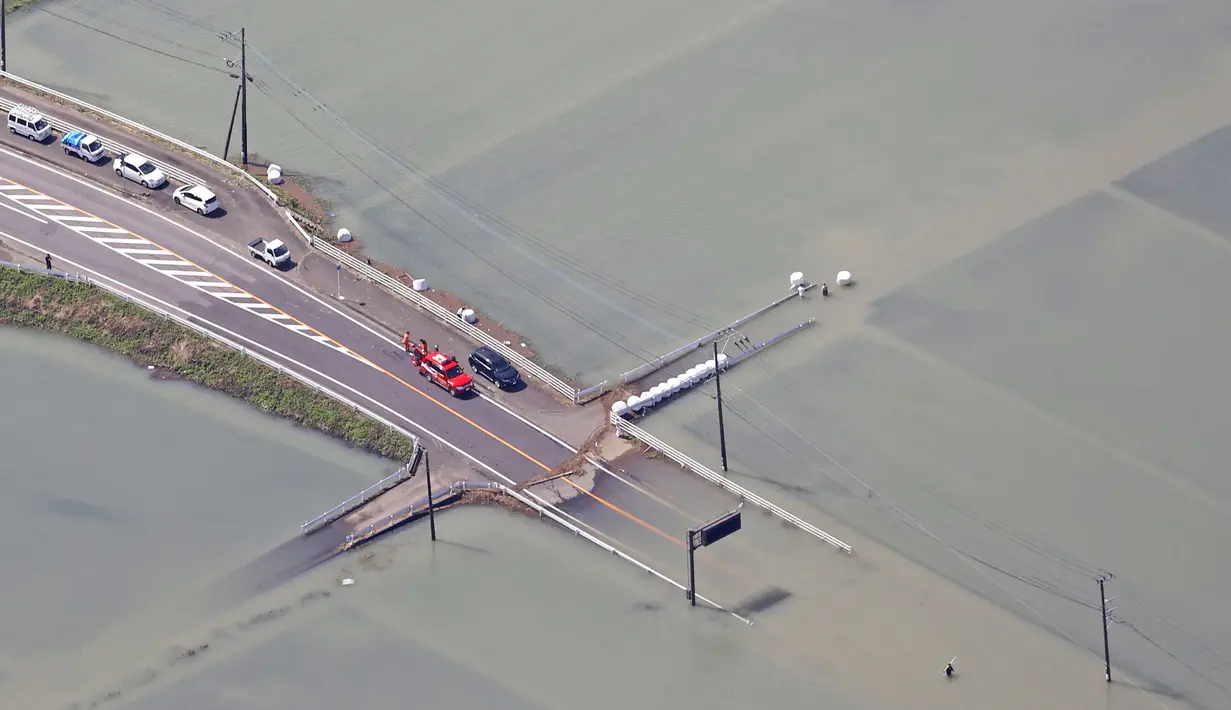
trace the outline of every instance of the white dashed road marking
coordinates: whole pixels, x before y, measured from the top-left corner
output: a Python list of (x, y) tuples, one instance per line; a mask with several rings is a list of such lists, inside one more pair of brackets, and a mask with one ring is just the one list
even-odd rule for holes
[(0, 194), (25, 209), (36, 213), (116, 253), (195, 289), (267, 320), (362, 362), (368, 362), (344, 346), (243, 290), (141, 236), (16, 183), (0, 181)]

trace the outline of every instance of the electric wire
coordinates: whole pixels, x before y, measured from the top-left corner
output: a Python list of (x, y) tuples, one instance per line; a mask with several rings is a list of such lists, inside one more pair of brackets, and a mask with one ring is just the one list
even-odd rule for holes
[(165, 51), (107, 31), (99, 27), (71, 18), (39, 5), (33, 5), (33, 9), (90, 31), (116, 40), (166, 58), (208, 70), (226, 75), (229, 74), (226, 70)]
[(470, 200), (461, 193), (362, 130), (355, 127), (291, 78), (250, 42), (248, 47), (253, 56), (302, 97), (312, 102), (314, 109), (322, 112), (358, 141), (394, 165), (401, 172), (448, 204), (482, 230), (540, 266), (554, 272), (556, 276), (605, 305), (665, 336), (679, 337), (677, 333), (667, 331), (656, 324), (626, 310), (545, 263), (510, 237), (515, 234), (555, 261), (627, 297), (684, 322), (712, 330), (704, 318), (681, 307), (653, 297), (593, 267)]
[[(446, 202), (503, 229), (485, 230), (531, 259), (528, 253), (516, 247), (506, 233), (514, 234), (543, 251), (549, 258), (629, 298), (683, 322), (713, 330), (705, 318), (680, 306), (657, 299), (587, 264), (467, 199), (464, 195), (354, 127), (288, 77), (250, 42), (247, 49), (298, 95), (314, 103), (313, 111), (320, 111), (366, 147), (387, 157), (412, 178), (435, 191)], [(956, 555), (1060, 635), (1079, 646), (1073, 638), (1033, 606), (1004, 587), (978, 566), (983, 566), (1035, 588), (1091, 609), (1095, 606), (1071, 597), (1052, 585), (1022, 577), (954, 548), (911, 515), (806, 437), (762, 403), (738, 387), (732, 388), (775, 422), (900, 515), (909, 524)], [(267, 83), (258, 79), (253, 84), (285, 113), (328, 148), (438, 232), (447, 237), (523, 289), (583, 327), (631, 355), (654, 357), (649, 351), (633, 352), (621, 342), (628, 339), (601, 332), (596, 325), (485, 259), (364, 169), (359, 162), (311, 127), (282, 102)], [(1008, 539), (1073, 572), (1088, 573), (1094, 568), (976, 513), (952, 507)], [(224, 74), (228, 71), (173, 54), (84, 23), (44, 7), (34, 6), (39, 11), (85, 29), (172, 60)], [(791, 456), (818, 469), (816, 462), (807, 460), (786, 443), (753, 422), (749, 411), (727, 401), (724, 407), (768, 441)], [(126, 0), (153, 10), (179, 23), (219, 36), (226, 32), (177, 10), (146, 0)], [(1231, 696), (1229, 689), (1179, 658), (1132, 622), (1119, 621), (1161, 652)], [(188, 51), (210, 56), (208, 52), (134, 28), (113, 19), (74, 5), (77, 11)], [(1175, 620), (1158, 612), (1139, 598), (1130, 602), (1141, 614), (1155, 617), (1164, 627), (1193, 639)], [(789, 394), (793, 390), (761, 362), (756, 363)], [(1227, 659), (1208, 645), (1204, 650), (1224, 664)], [(601, 301), (606, 300), (572, 280), (571, 284)], [(819, 471), (831, 482), (846, 487), (823, 470)]]
[(271, 92), (267, 91), (262, 84), (254, 82), (258, 89), (302, 127), (350, 165), (378, 186), (385, 190), (394, 198), (439, 233), (449, 238), (477, 259), (504, 276), (553, 309), (569, 318), (582, 327), (629, 354), (635, 357), (653, 357), (652, 353), (644, 350), (638, 352), (631, 349), (618, 334), (614, 336), (604, 332), (602, 328), (568, 307), (535, 289), (523, 280), (484, 256), (478, 251), (452, 235), (428, 215), (388, 189), (381, 181), (362, 167), (360, 163), (332, 142), (316, 131), (287, 107)]

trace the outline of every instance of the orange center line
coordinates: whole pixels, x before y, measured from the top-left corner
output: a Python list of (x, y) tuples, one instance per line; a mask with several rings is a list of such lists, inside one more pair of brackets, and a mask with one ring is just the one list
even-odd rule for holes
[[(422, 390), (366, 357), (264, 300), (239, 287), (172, 249), (90, 212), (7, 178), (0, 178), (59, 204), (64, 205), (113, 227), (124, 231), (172, 254), (182, 260), (192, 264), (205, 273), (229, 285), (273, 310), (286, 316), (296, 323), (345, 350), (353, 356), (431, 402), (495, 441), (548, 472), (552, 468), (506, 440), (487, 429), (447, 404), (432, 397)], [(683, 546), (682, 542), (662, 530), (566, 478), (565, 481), (606, 507), (679, 546)]]
[(684, 543), (648, 522), (643, 520), (615, 505), (578, 484), (566, 478), (561, 479), (606, 507), (629, 519), (643, 527), (667, 539), (680, 547), (685, 547)]

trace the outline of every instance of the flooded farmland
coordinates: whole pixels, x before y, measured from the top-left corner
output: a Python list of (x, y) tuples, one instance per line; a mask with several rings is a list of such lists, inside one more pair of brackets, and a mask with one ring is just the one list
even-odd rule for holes
[[(729, 432), (739, 480), (805, 516), (829, 515), (1088, 651), (1102, 653), (1093, 575), (1110, 570), (1121, 623), (1112, 627), (1115, 659), (1153, 686), (1165, 703), (1224, 707), (1231, 682), (1231, 617), (1221, 603), (1229, 495), (1224, 471), (1229, 394), (1222, 372), (1231, 344), (1226, 311), (1231, 219), (1226, 212), (1231, 12), (1223, 2), (1096, 1), (1020, 3), (685, 2), (449, 4), (372, 2), (363, 14), (326, 2), (211, 3), (60, 0), (13, 21), (8, 58), (13, 70), (219, 151), (234, 89), (221, 56), (237, 54), (215, 34), (245, 26), (254, 49), (253, 150), (309, 177), (374, 256), (401, 264), (527, 335), (547, 360), (592, 382), (753, 309), (783, 292), (793, 269), (821, 281), (843, 267), (856, 273), (858, 287), (788, 306), (748, 331), (755, 339), (815, 316), (817, 325), (730, 376)], [(693, 395), (647, 421), (647, 426), (696, 456), (716, 462), (712, 401)]]

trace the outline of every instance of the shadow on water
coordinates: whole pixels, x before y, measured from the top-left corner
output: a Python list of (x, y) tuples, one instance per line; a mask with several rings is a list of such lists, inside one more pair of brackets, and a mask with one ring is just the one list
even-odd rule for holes
[(337, 555), (348, 531), (343, 526), (333, 524), (308, 536), (298, 536), (265, 553), (219, 580), (208, 593), (211, 598), (221, 604), (228, 606), (240, 603), (287, 582), (307, 572)]
[(731, 611), (745, 617), (765, 611), (791, 598), (794, 594), (782, 588), (771, 586), (751, 595), (738, 603)]

